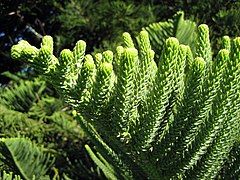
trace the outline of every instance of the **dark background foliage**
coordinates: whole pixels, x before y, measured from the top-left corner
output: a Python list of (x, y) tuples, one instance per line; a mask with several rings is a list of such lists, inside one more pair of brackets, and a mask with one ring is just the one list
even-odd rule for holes
[[(145, 0), (137, 1), (124, 0), (126, 1), (94, 0), (85, 1), (83, 0), (63, 0), (59, 1), (53, 0), (48, 0), (44, 1), (38, 0), (34, 1), (30, 0), (5, 0), (0, 2), (1, 11), (0, 24), (0, 72), (8, 71), (15, 72), (21, 70), (23, 66), (18, 62), (13, 62), (9, 56), (10, 47), (21, 39), (25, 39), (34, 45), (39, 44), (41, 37), (47, 34), (53, 36), (55, 40), (55, 49), (58, 53), (62, 48), (72, 48), (74, 44), (77, 40), (82, 39), (86, 41), (88, 46), (88, 52), (98, 51), (104, 48), (113, 49), (119, 41), (119, 37), (125, 30), (133, 34), (138, 31), (143, 27), (153, 22), (161, 21), (172, 17), (177, 11), (181, 10), (185, 12), (187, 18), (193, 19), (199, 23), (205, 23), (209, 25), (211, 30), (211, 36), (215, 45), (217, 45), (217, 38), (225, 34), (231, 36), (235, 36), (239, 34), (239, 23), (240, 16), (238, 12), (240, 7), (240, 2), (236, 0), (218, 0), (220, 1), (206, 0), (199, 1), (191, 0), (176, 0), (172, 1), (162, 0), (153, 0), (149, 1)], [(7, 78), (0, 76), (0, 82), (3, 83), (9, 82)]]

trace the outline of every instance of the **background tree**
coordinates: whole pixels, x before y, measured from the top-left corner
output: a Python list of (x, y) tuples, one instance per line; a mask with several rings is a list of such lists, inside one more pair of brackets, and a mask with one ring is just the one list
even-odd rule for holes
[[(239, 28), (239, 12), (240, 2), (233, 0), (208, 1), (208, 0), (199, 1), (189, 0), (182, 1), (178, 0), (172, 1), (162, 0), (158, 1), (154, 0), (148, 1), (144, 0), (138, 1), (132, 1), (128, 0), (124, 1), (94, 0), (87, 1), (79, 0), (68, 0), (54, 1), (50, 0), (44, 1), (39, 0), (35, 1), (27, 0), (11, 0), (9, 1), (1, 1), (0, 20), (1, 25), (0, 30), (0, 73), (8, 70), (15, 72), (22, 69), (21, 64), (11, 61), (9, 54), (10, 47), (21, 39), (25, 39), (35, 45), (39, 43), (42, 35), (52, 35), (55, 41), (55, 51), (59, 52), (62, 48), (72, 48), (77, 40), (82, 39), (86, 41), (88, 45), (87, 50), (89, 52), (98, 49), (105, 48), (114, 49), (115, 44), (119, 41), (122, 32), (126, 31), (133, 34), (149, 24), (155, 22), (170, 19), (177, 11), (181, 10), (185, 12), (187, 18), (194, 19), (198, 24), (203, 23), (208, 24), (211, 31), (210, 35), (213, 43), (218, 45), (217, 38), (226, 35), (233, 36), (240, 33)], [(0, 82), (7, 82), (7, 78), (0, 76)], [(12, 62), (10, 67), (8, 62)]]

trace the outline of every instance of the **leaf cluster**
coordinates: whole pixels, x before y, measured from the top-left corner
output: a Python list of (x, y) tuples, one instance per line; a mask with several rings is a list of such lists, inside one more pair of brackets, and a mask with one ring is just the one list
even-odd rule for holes
[[(71, 114), (71, 110), (60, 100), (52, 96), (53, 93), (51, 89), (47, 88), (46, 82), (39, 78), (34, 78), (31, 80), (24, 80), (18, 76), (5, 73), (14, 79), (9, 85), (1, 88), (0, 99), (0, 126), (1, 148), (0, 152), (1, 156), (1, 166), (0, 171), (10, 172), (24, 179), (37, 179), (41, 179), (46, 176), (46, 179), (53, 178), (57, 179), (65, 177), (73, 177), (78, 176), (83, 178), (90, 177), (97, 177), (102, 175), (93, 164), (89, 158), (83, 144), (89, 143), (82, 130), (73, 118)], [(3, 172), (3, 177), (15, 177), (10, 174), (6, 176)], [(32, 171), (27, 167), (33, 167)], [(73, 153), (78, 150), (78, 154)]]
[[(155, 53), (151, 45), (151, 40), (154, 40), (154, 29), (146, 28), (149, 32), (142, 30), (134, 41), (128, 33), (123, 33), (123, 46), (118, 46), (115, 53), (108, 51), (94, 55), (86, 54), (86, 43), (80, 39), (72, 50), (66, 49), (61, 52), (58, 58), (53, 55), (53, 39), (49, 36), (44, 36), (40, 49), (30, 45), (25, 41), (21, 41), (12, 47), (12, 57), (16, 59), (26, 59), (40, 73), (58, 90), (64, 100), (75, 109), (75, 115), (79, 123), (95, 144), (99, 155), (94, 155), (90, 147), (86, 148), (96, 163), (104, 172), (106, 176), (112, 179), (135, 179), (139, 178), (162, 179), (213, 179), (219, 175), (225, 163), (238, 141), (239, 137), (239, 86), (240, 38), (230, 39), (227, 35), (223, 38), (220, 50), (215, 58), (213, 55), (209, 35), (209, 29), (207, 25), (203, 24), (194, 29), (195, 25), (190, 22), (182, 20), (183, 26), (191, 28), (188, 30), (191, 42), (187, 41), (191, 47), (181, 44), (176, 38), (172, 37), (163, 40), (155, 38), (159, 43), (154, 43)], [(163, 25), (158, 23), (158, 28), (162, 29), (159, 33), (172, 33), (173, 28), (167, 23)], [(238, 177), (238, 170), (231, 176)], [(181, 34), (183, 29), (176, 32)]]

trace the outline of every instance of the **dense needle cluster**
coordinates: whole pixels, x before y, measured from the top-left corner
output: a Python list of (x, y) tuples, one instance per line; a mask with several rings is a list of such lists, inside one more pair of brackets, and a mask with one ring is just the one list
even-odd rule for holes
[[(194, 48), (179, 43), (177, 39), (173, 37), (168, 38), (163, 46), (157, 47), (154, 41), (155, 49), (161, 49), (154, 54), (150, 41), (154, 37), (146, 31), (141, 31), (135, 42), (127, 32), (123, 34), (124, 45), (116, 48), (116, 52), (106, 51), (95, 55), (85, 54), (86, 44), (81, 40), (77, 42), (73, 50), (66, 49), (61, 52), (58, 58), (53, 55), (53, 39), (49, 36), (44, 36), (39, 50), (23, 40), (12, 47), (12, 58), (17, 59), (22, 59), (28, 62), (56, 88), (66, 102), (74, 108), (77, 120), (92, 139), (96, 146), (96, 150), (101, 154), (92, 155), (107, 177), (114, 179), (135, 179), (139, 178), (160, 179), (211, 179), (217, 176), (229, 154), (239, 135), (240, 87), (240, 38), (231, 39), (225, 35), (222, 41), (222, 48), (213, 59), (210, 43), (208, 26), (203, 24), (198, 27), (196, 37), (194, 41)], [(86, 147), (91, 154), (91, 148)]]

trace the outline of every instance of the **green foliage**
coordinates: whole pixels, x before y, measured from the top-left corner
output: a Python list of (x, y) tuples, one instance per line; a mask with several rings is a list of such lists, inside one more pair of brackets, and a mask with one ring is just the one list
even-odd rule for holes
[(22, 180), (20, 176), (18, 175), (13, 175), (13, 173), (12, 172), (8, 173), (5, 172), (7, 171), (4, 171), (0, 173), (1, 175), (0, 176), (2, 180)]
[[(240, 60), (240, 38), (231, 39), (226, 36), (221, 46), (228, 49), (221, 49), (216, 57), (212, 61), (212, 55), (209, 37), (208, 25), (199, 25), (194, 44), (196, 51), (192, 52), (188, 46), (183, 45), (175, 38), (171, 37), (166, 40), (162, 52), (156, 51), (155, 58), (147, 32), (143, 30), (137, 38), (136, 46), (128, 33), (123, 34), (123, 46), (119, 46), (115, 55), (109, 51), (96, 55), (96, 59), (89, 55), (84, 55), (84, 43), (77, 43), (70, 57), (71, 51), (67, 50), (68, 54), (61, 53), (60, 59), (65, 59), (64, 62), (69, 62), (70, 70), (73, 74), (69, 76), (69, 70), (58, 64), (52, 53), (48, 54), (48, 64), (52, 65), (50, 71), (44, 64), (36, 70), (44, 76), (48, 81), (52, 82), (63, 98), (76, 110), (75, 114), (81, 126), (92, 140), (102, 157), (94, 155), (90, 149), (86, 147), (91, 156), (109, 178), (135, 179), (139, 178), (162, 179), (212, 179), (221, 175), (220, 171), (232, 150), (235, 152), (233, 147), (239, 137), (239, 110), (240, 100), (238, 96), (240, 92), (239, 80), (240, 72), (239, 66)], [(22, 59), (27, 51), (34, 48), (30, 45), (24, 45), (20, 42), (12, 48), (13, 56)], [(38, 64), (38, 60), (46, 61), (46, 56), (41, 53), (44, 45), (39, 50), (35, 57), (28, 59), (31, 64)], [(153, 61), (155, 59), (159, 61), (158, 65)], [(111, 164), (110, 168), (105, 161)], [(114, 175), (111, 168), (115, 170)], [(190, 30), (190, 34), (195, 31)]]
[(94, 153), (88, 145), (85, 145), (85, 147), (91, 157), (98, 166), (103, 172), (107, 178), (112, 180), (116, 180), (118, 178), (115, 176), (115, 172), (114, 170), (111, 166), (101, 155), (101, 154), (98, 153), (94, 154)]
[[(72, 116), (71, 111), (61, 100), (53, 96), (53, 91), (49, 88), (47, 88), (46, 82), (39, 78), (34, 78), (31, 80), (24, 80), (19, 76), (8, 73), (4, 73), (9, 77), (15, 79), (7, 86), (1, 88), (0, 100), (0, 129), (1, 133), (0, 136), (5, 138), (28, 137), (31, 141), (44, 146), (46, 151), (50, 152), (52, 156), (56, 159), (54, 164), (52, 165), (53, 169), (47, 173), (52, 175), (50, 177), (60, 178), (67, 177), (71, 178), (77, 176), (84, 178), (87, 177), (99, 177), (102, 175), (90, 160), (84, 147), (84, 144), (88, 142), (82, 130)], [(12, 170), (6, 169), (7, 173)], [(6, 166), (5, 162), (2, 166)], [(77, 150), (78, 154), (75, 153)]]
[[(208, 24), (211, 31), (212, 44), (219, 46), (219, 42), (218, 38), (226, 34), (231, 37), (239, 33), (239, 2), (235, 0), (221, 0), (215, 1), (203, 0), (199, 1), (191, 0), (182, 1), (178, 0), (173, 1), (157, 0), (145, 1), (147, 0), (135, 1), (126, 0), (124, 1), (119, 0), (115, 1), (103, 0), (96, 1), (90, 0), (86, 1), (80, 0), (51, 0), (43, 1), (38, 0), (34, 1), (1, 1), (0, 21), (2, 25), (0, 29), (0, 51), (1, 61), (0, 72), (10, 70), (15, 72), (22, 68), (19, 63), (11, 62), (12, 66), (9, 66), (10, 57), (9, 50), (12, 45), (22, 39), (27, 40), (34, 44), (39, 44), (43, 34), (47, 34), (52, 35), (55, 42), (55, 51), (59, 52), (63, 48), (72, 48), (77, 40), (80, 39), (86, 40), (88, 45), (87, 52), (89, 53), (103, 48), (113, 49), (116, 43), (120, 42), (122, 32), (127, 31), (133, 34), (140, 30), (142, 27), (154, 22), (165, 20), (172, 17), (177, 11), (184, 11), (187, 17), (193, 19), (199, 23), (204, 23)], [(2, 76), (0, 80), (2, 83), (6, 79)], [(179, 28), (183, 27), (183, 23)], [(184, 43), (178, 38), (181, 43)], [(213, 48), (216, 55), (215, 48)], [(184, 33), (187, 31), (181, 31)]]
[(57, 46), (61, 48), (64, 44), (73, 46), (72, 42), (74, 42), (79, 39), (84, 39), (87, 43), (89, 45), (88, 50), (92, 51), (94, 47), (96, 49), (113, 48), (121, 39), (120, 37), (123, 32), (127, 31), (132, 33), (151, 23), (156, 21), (156, 17), (153, 13), (154, 7), (149, 3), (142, 2), (140, 5), (139, 2), (131, 1), (120, 1), (122, 0), (112, 1), (105, 0), (97, 1), (72, 0), (64, 5), (61, 9), (61, 14), (57, 18), (61, 23), (62, 29), (65, 33), (60, 33), (56, 35), (57, 42)]
[(17, 111), (21, 112), (25, 112), (29, 111), (30, 107), (36, 102), (41, 95), (46, 86), (44, 81), (40, 81), (37, 79), (33, 80), (35, 81), (27, 81), (21, 80), (17, 83), (13, 84), (13, 86), (7, 87), (5, 89), (1, 89), (2, 93), (1, 92), (0, 98), (1, 104)]
[(44, 131), (44, 126), (42, 122), (38, 122), (30, 118), (25, 114), (12, 110), (11, 110), (6, 107), (2, 105), (0, 105), (1, 114), (0, 115), (0, 123), (1, 137), (14, 137), (18, 135), (26, 136), (32, 139), (34, 139), (38, 141), (38, 142), (42, 142), (44, 137), (43, 136), (42, 132)]
[(219, 10), (219, 11), (216, 15), (216, 17), (214, 17), (214, 21), (218, 24), (218, 27), (220, 30), (219, 34), (222, 33), (228, 34), (232, 36), (235, 34), (239, 34), (240, 32), (240, 30), (238, 26), (240, 24), (239, 17), (239, 12), (240, 2), (235, 1), (237, 2), (233, 3), (232, 3), (230, 8), (228, 9), (224, 9), (226, 8)]
[(232, 149), (230, 153), (229, 159), (226, 161), (221, 171), (221, 175), (219, 177), (220, 180), (222, 176), (222, 179), (239, 179), (240, 177), (240, 165), (239, 167), (240, 159), (240, 151), (239, 142), (237, 142)]
[(169, 1), (155, 1), (153, 0), (153, 4), (158, 7), (162, 9), (162, 11), (155, 11), (154, 15), (155, 13), (159, 17), (163, 18), (170, 17), (178, 11), (180, 10), (185, 11), (186, 17), (190, 18), (199, 23), (205, 23), (209, 25), (211, 39), (211, 43), (213, 47), (213, 53), (217, 55), (217, 50), (219, 49), (221, 42), (220, 38), (224, 35), (229, 35), (227, 36), (233, 37), (240, 33), (239, 28), (239, 9), (240, 5), (239, 1), (235, 0), (223, 0), (213, 1), (203, 0), (199, 1), (191, 0), (184, 1), (178, 0), (173, 3)]
[(43, 176), (47, 175), (46, 174), (48, 170), (52, 165), (54, 162), (53, 158), (50, 157), (50, 154), (45, 153), (43, 148), (38, 147), (29, 140), (28, 140), (24, 138), (6, 138), (1, 140), (0, 150), (1, 154), (1, 161), (5, 163), (5, 165), (8, 165), (11, 171), (21, 175), (24, 179), (28, 180), (37, 179), (48, 178)]
[(143, 30), (146, 30), (149, 34), (149, 38), (153, 47), (153, 49), (156, 53), (156, 56), (162, 52), (164, 45), (166, 39), (170, 37), (176, 37), (179, 41), (179, 42), (183, 44), (188, 45), (191, 47), (192, 51), (194, 51), (195, 43), (194, 45), (194, 40), (196, 36), (196, 25), (193, 21), (187, 20), (184, 19), (184, 14), (183, 12), (179, 12), (174, 15), (172, 19), (168, 19), (170, 20), (151, 24), (147, 27), (143, 28)]

